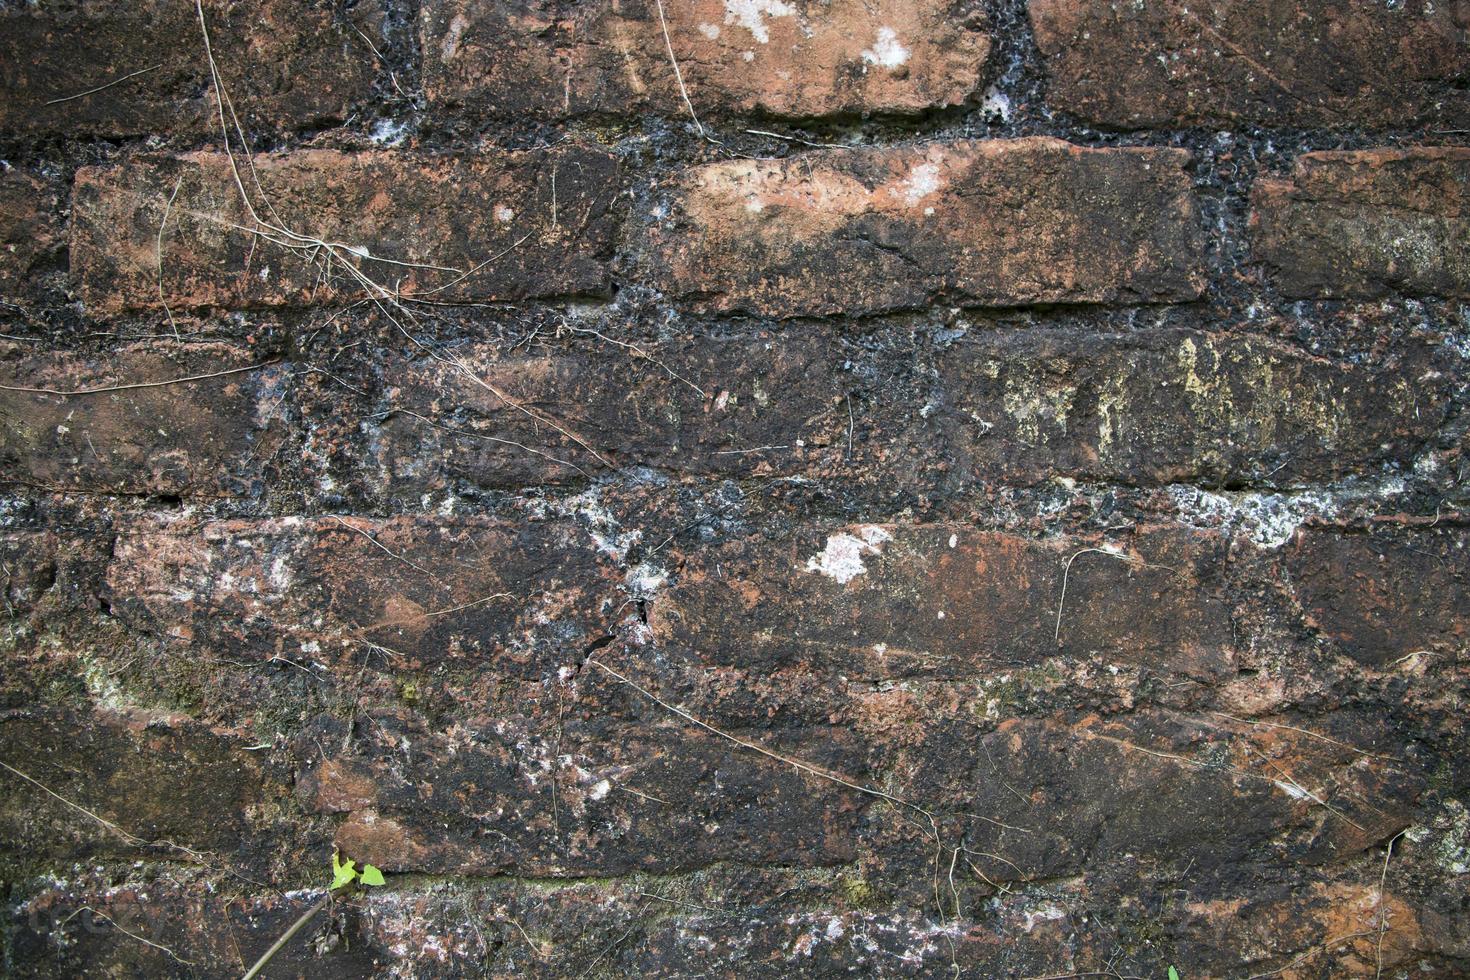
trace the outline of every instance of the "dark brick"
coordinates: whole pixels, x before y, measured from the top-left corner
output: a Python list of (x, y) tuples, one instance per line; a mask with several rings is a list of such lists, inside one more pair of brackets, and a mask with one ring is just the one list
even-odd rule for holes
[(1253, 191), (1252, 233), (1256, 255), (1269, 266), (1280, 289), (1290, 297), (1376, 297), (1393, 290), (1419, 296), (1470, 297), (1470, 148), (1418, 148), (1414, 149), (1308, 153), (1299, 158), (1290, 178), (1262, 178)]
[[(300, 782), (308, 804), (325, 811), (350, 811), (335, 837), (341, 848), (393, 871), (574, 876), (677, 872), (732, 860), (810, 867), (844, 863), (855, 858), (856, 825), (870, 799), (708, 735), (665, 724), (623, 724), (581, 721), (583, 706), (572, 692), (558, 709), (537, 718), (474, 716), (444, 735), (389, 717), (375, 717), (372, 735), (355, 758), (312, 763)], [(780, 747), (819, 737), (825, 744), (812, 763), (848, 772), (858, 755), (849, 741), (828, 730), (818, 732), (787, 731)], [(403, 745), (410, 745), (411, 763), (403, 765)]]
[(1200, 266), (1203, 238), (1182, 151), (1169, 149), (1087, 149), (1046, 137), (1007, 141), (931, 143), (922, 147), (821, 151), (788, 161), (740, 160), (706, 165), (687, 174), (672, 188), (672, 201), (658, 217), (649, 242), (655, 279), (667, 292), (712, 310), (742, 310), (780, 316), (869, 313), (922, 306), (935, 301), (997, 306), (1037, 303), (1155, 302), (1194, 299), (1205, 286)]
[[(7, 385), (75, 392), (118, 385), (144, 385), (115, 391), (63, 395), (0, 389), (0, 454), (11, 480), (56, 488), (182, 495), (224, 495), (246, 493), (262, 475), (284, 436), (285, 423), (279, 418), (287, 367), (226, 344), (199, 344), (173, 348), (139, 345), (102, 357), (60, 354), (17, 355), (5, 363)], [(217, 372), (235, 372), (213, 378), (199, 378)], [(157, 384), (183, 378), (199, 381)]]
[(463, 367), (432, 358), (388, 362), (383, 373), (395, 382), (387, 392), (381, 436), (373, 440), (372, 480), (383, 473), (387, 489), (403, 493), (439, 491), (454, 485), (514, 486), (575, 480), (606, 471), (605, 465), (650, 467), (704, 475), (776, 474), (826, 469), (842, 458), (849, 423), (839, 351), (824, 337), (795, 334), (760, 334), (722, 339), (676, 337), (663, 342), (640, 341), (629, 345), (595, 331), (575, 336), (571, 352), (507, 356), (498, 344), (465, 345), (455, 351)]
[(61, 224), (57, 216), (60, 195), (51, 183), (21, 171), (11, 170), (0, 174), (0, 297), (17, 295), (37, 264), (59, 250), (63, 242)]
[[(958, 676), (1011, 667), (1031, 667), (1059, 654), (1138, 664), (1207, 678), (1231, 672), (1234, 643), (1222, 576), (1227, 543), (1217, 535), (1153, 528), (1111, 555), (1086, 551), (1105, 542), (1070, 540), (1044, 542), (956, 525), (806, 527), (786, 538), (757, 537), (684, 551), (673, 545), (666, 560), (682, 569), (677, 580), (649, 609), (649, 626), (662, 646), (691, 649), (707, 662), (765, 671), (802, 666), (880, 680), (916, 675)], [(1071, 561), (1059, 635), (1056, 626), (1063, 578)]]
[(1457, 371), (1431, 343), (1408, 343), (1369, 358), (1328, 359), (1273, 340), (1246, 335), (1175, 330), (1114, 334), (1028, 330), (1004, 333), (982, 332), (963, 338), (938, 359), (944, 397), (934, 413), (957, 457), (976, 479), (1035, 484), (1057, 475), (1141, 485), (1186, 482), (1218, 485), (1269, 479), (1285, 484), (1300, 480), (1331, 481), (1352, 473), (1375, 472), (1385, 461), (1409, 465), (1446, 419), (1455, 391)]
[(1403, 343), (1368, 358), (1330, 359), (1260, 336), (1175, 330), (1120, 334), (1038, 329), (976, 331), (938, 352), (932, 373), (916, 379), (906, 365), (868, 354), (819, 327), (633, 342), (572, 325), (586, 332), (537, 354), (507, 354), (500, 343), (457, 346), (458, 365), (430, 357), (385, 359), (378, 373), (392, 381), (377, 408), (349, 408), (345, 388), (326, 383), (312, 423), (372, 415), (378, 420), (336, 472), (379, 493), (408, 498), (467, 487), (512, 487), (579, 480), (606, 472), (606, 465), (648, 467), (684, 475), (832, 477), (863, 485), (912, 488), (932, 481), (1038, 483), (1059, 476), (1134, 484), (1325, 480), (1411, 462), (1446, 419), (1458, 375), (1451, 356), (1426, 343)]
[[(125, 4), (99, 0), (63, 0), (58, 3), (7, 5), (0, 19), (0, 132), (116, 135), (220, 131), (199, 20), (190, 0), (134, 0)], [(379, 32), (384, 10), (380, 1), (355, 4), (353, 10), (307, 0), (205, 1), (204, 8), (226, 91), (244, 123), (303, 128), (345, 118), (351, 106), (367, 98), (378, 69), (376, 57), (357, 31), (371, 37)]]
[[(289, 367), (235, 346), (205, 343), (166, 348), (142, 343), (99, 358), (75, 354), (23, 354), (26, 348), (13, 347), (3, 366), (5, 385), (70, 392), (121, 385), (144, 385), (121, 390), (66, 395), (0, 389), (0, 457), (9, 480), (46, 487), (118, 492), (213, 496), (245, 494), (256, 486), (286, 434), (281, 407)], [(227, 371), (235, 373), (172, 384), (157, 383)]]
[[(387, 152), (347, 153), (311, 150), (256, 157), (253, 168), (266, 193), (254, 194), (252, 176), (246, 171), (256, 213), (269, 226), (279, 218), (292, 233), (340, 244), (330, 262), (322, 250), (273, 244), (286, 236), (258, 228), (241, 201), (228, 156), (216, 152), (137, 160), (118, 168), (83, 168), (76, 179), (71, 260), (83, 300), (99, 313), (158, 307), (317, 305), (367, 297), (368, 290), (342, 267), (346, 260), (387, 291), (442, 300), (506, 300), (603, 291), (607, 285), (606, 261), (617, 222), (613, 209), (619, 190), (617, 161), (602, 151), (563, 146), (554, 150), (450, 156)], [(166, 215), (161, 264), (158, 240)]]
[(140, 521), (121, 530), (107, 578), (112, 609), (130, 625), (257, 663), (277, 656), (307, 664), (357, 664), (373, 650), (402, 671), (443, 664), (493, 665), (498, 675), (542, 675), (590, 642), (613, 600), (622, 601), (621, 577), (590, 536), (570, 520), (404, 519), (328, 518), (219, 521), (196, 526)]
[(0, 770), (0, 856), (7, 862), (78, 858), (97, 853), (176, 860), (190, 856), (171, 845), (222, 855), (249, 865), (257, 864), (265, 837), (254, 833), (247, 812), (256, 805), (283, 803), (287, 790), (280, 774), (262, 756), (244, 751), (244, 745), (195, 726), (135, 725), (105, 710), (87, 715), (38, 710), (0, 715), (0, 758), (58, 795), (120, 827), (127, 837), (63, 803), (9, 771)]
[(1450, 128), (1470, 124), (1470, 99), (1461, 83), (1470, 66), (1470, 13), (1463, 3), (1411, 2), (1389, 4), (1366, 0), (1296, 0), (1123, 3), (1112, 0), (1030, 0), (1030, 17), (1049, 78), (1048, 101), (1090, 122), (1118, 128), (1249, 125), (1331, 127), (1398, 127), (1433, 122)]
[[(711, 0), (662, 4), (663, 23), (655, 3), (596, 0), (569, 8), (548, 0), (430, 0), (421, 6), (426, 95), (446, 112), (486, 115), (559, 117), (593, 112), (622, 113), (648, 108), (669, 115), (686, 116), (684, 91), (698, 112), (752, 112), (799, 117), (876, 112), (914, 112), (964, 103), (978, 90), (990, 45), (981, 3), (940, 0), (856, 0), (729, 3)], [(671, 45), (685, 86), (682, 93), (669, 57)]]
[[(12, 951), (23, 966), (20, 975), (43, 978), (113, 975), (162, 977), (231, 976), (244, 973), (322, 894), (318, 889), (283, 891), (233, 877), (210, 875), (191, 868), (118, 867), (98, 865), (76, 868), (63, 879), (49, 876), (26, 881), (17, 890), (10, 910)], [(373, 974), (389, 941), (372, 949), (359, 940), (357, 916), (345, 903), (315, 918), (298, 938), (281, 949), (271, 960), (265, 976), (311, 976), (320, 980), (350, 980)], [(353, 923), (351, 943), (339, 947), (350, 914)]]
[(920, 743), (897, 753), (904, 794), (926, 791), (933, 809), (969, 816), (963, 832), (982, 856), (976, 858), (982, 872), (997, 881), (1087, 873), (1088, 869), (1147, 853), (1150, 861), (1191, 862), (1205, 882), (1235, 864), (1253, 864), (1271, 858), (1307, 867), (1376, 847), (1382, 837), (1401, 828), (1425, 782), (1381, 758), (1374, 759), (1300, 732), (1262, 727), (1245, 731), (1210, 714), (1203, 717), (1141, 710), (1113, 718), (1091, 714), (1070, 722), (1055, 718), (1010, 718), (972, 744), (949, 745), (952, 734), (932, 727)]
[(13, 619), (33, 608), (55, 582), (57, 574), (57, 552), (60, 541), (58, 536), (48, 531), (15, 531), (0, 534), (0, 575), (3, 579), (0, 595), (4, 603), (4, 618)]
[(1463, 651), (1470, 636), (1470, 534), (1459, 528), (1425, 528), (1417, 529), (1379, 529), (1371, 533), (1345, 534), (1322, 531), (1300, 531), (1288, 553), (1288, 567), (1294, 588), (1312, 624), (1356, 660), (1381, 669), (1414, 652)]

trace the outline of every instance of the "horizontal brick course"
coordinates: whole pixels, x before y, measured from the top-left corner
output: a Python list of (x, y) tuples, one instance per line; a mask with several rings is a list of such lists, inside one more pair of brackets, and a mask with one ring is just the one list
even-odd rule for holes
[(123, 620), (137, 628), (259, 663), (276, 655), (328, 665), (375, 650), (405, 671), (456, 662), (495, 666), (502, 674), (539, 673), (594, 637), (605, 598), (615, 595), (621, 579), (591, 538), (571, 522), (513, 522), (485, 518), (458, 520), (321, 518), (223, 522), (177, 526), (144, 521), (122, 528), (107, 575), (109, 602)]
[(995, 306), (1041, 303), (1161, 302), (1194, 299), (1205, 287), (1200, 263), (1204, 240), (1185, 167), (1189, 154), (1173, 149), (1086, 149), (1047, 137), (1021, 140), (935, 143), (920, 147), (820, 151), (787, 161), (740, 160), (706, 165), (685, 175), (672, 190), (670, 211), (658, 217), (650, 243), (654, 278), (668, 293), (714, 310), (742, 310), (778, 316), (869, 313), (946, 302)]
[[(0, 19), (0, 132), (25, 133), (129, 134), (218, 132), (219, 126), (202, 32), (192, 0), (130, 0), (126, 3), (68, 0), (56, 3), (8, 5)], [(385, 7), (379, 0), (356, 4), (351, 11), (307, 0), (207, 0), (203, 5), (225, 89), (245, 122), (300, 128), (344, 118), (352, 105), (367, 98), (379, 66), (371, 48), (358, 31), (372, 38), (379, 31)]]
[[(730, 3), (714, 0), (632, 3), (598, 0), (571, 8), (545, 0), (427, 0), (420, 9), (426, 93), (443, 113), (564, 116), (593, 112), (620, 114), (645, 108), (684, 117), (686, 96), (698, 112), (737, 111), (803, 117), (840, 113), (909, 112), (960, 104), (977, 91), (990, 47), (981, 3), (936, 0), (856, 0)], [(669, 49), (680, 66), (676, 79)]]
[[(580, 480), (607, 471), (602, 461), (697, 476), (832, 476), (876, 486), (920, 486), (933, 479), (1034, 485), (1055, 476), (1142, 484), (1320, 480), (1373, 472), (1385, 462), (1409, 464), (1445, 419), (1454, 393), (1453, 355), (1428, 342), (1402, 344), (1365, 363), (1323, 357), (1259, 336), (1185, 330), (1125, 334), (1036, 329), (976, 331), (935, 353), (932, 373), (922, 379), (843, 344), (825, 328), (793, 328), (720, 338), (627, 342), (593, 332), (575, 336), (568, 347), (534, 355), (506, 354), (499, 344), (465, 344), (455, 349), (458, 364), (427, 357), (386, 357), (377, 372), (390, 380), (360, 455), (340, 478), (362, 481), (369, 494), (413, 495), (464, 487), (509, 487)], [(355, 416), (346, 390), (332, 384), (311, 412), (313, 421)], [(1148, 376), (1147, 386), (1128, 385), (1126, 379)]]
[(1252, 193), (1255, 254), (1269, 266), (1281, 291), (1292, 297), (1374, 297), (1389, 292), (1450, 297), (1470, 297), (1470, 148), (1430, 148), (1309, 152), (1298, 159), (1290, 176), (1259, 179)]
[[(86, 304), (101, 313), (174, 304), (182, 307), (316, 305), (385, 295), (362, 284), (342, 267), (349, 262), (387, 291), (441, 300), (505, 300), (602, 291), (607, 285), (606, 260), (616, 225), (615, 202), (620, 192), (617, 161), (603, 151), (564, 147), (549, 150), (456, 156), (390, 152), (344, 153), (319, 149), (255, 157), (253, 162), (212, 152), (140, 160), (115, 168), (85, 168), (77, 175), (71, 248), (72, 270)], [(236, 172), (251, 198), (254, 215), (243, 204)], [(311, 240), (338, 245), (330, 257)]]
[(258, 488), (288, 428), (282, 409), (289, 367), (274, 358), (229, 345), (203, 343), (168, 349), (148, 344), (132, 345), (103, 358), (61, 353), (27, 354), (16, 344), (0, 362), (0, 385), (39, 390), (0, 390), (0, 458), (6, 478), (53, 489), (202, 496), (239, 495)]
[(1470, 66), (1470, 21), (1460, 3), (1380, 3), (1373, 0), (1292, 0), (1123, 3), (1112, 0), (1030, 0), (1029, 13), (1048, 76), (1047, 97), (1057, 107), (1092, 122), (1122, 128), (1249, 124), (1272, 126), (1395, 127), (1430, 122), (1453, 128), (1470, 124), (1470, 96), (1461, 83)]
[[(1117, 556), (1092, 552), (1099, 542), (1061, 541), (1042, 543), (1009, 534), (980, 532), (958, 525), (862, 525), (848, 528), (805, 528), (788, 539), (745, 539), (677, 557), (683, 568), (680, 583), (651, 608), (650, 625), (662, 648), (689, 649), (709, 663), (772, 671), (802, 666), (876, 680), (1033, 666), (1059, 653), (1146, 664), (1161, 671), (1212, 677), (1232, 670), (1232, 638), (1227, 604), (1220, 599), (1226, 542), (1214, 533), (1143, 532), (1131, 548), (1116, 547)], [(1066, 597), (1058, 630), (1058, 607), (1069, 562)]]

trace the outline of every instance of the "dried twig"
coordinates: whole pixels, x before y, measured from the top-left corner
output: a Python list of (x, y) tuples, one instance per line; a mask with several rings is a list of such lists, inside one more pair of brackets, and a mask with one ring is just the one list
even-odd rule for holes
[(694, 109), (676, 56), (673, 49), (664, 11), (662, 0), (654, 0), (667, 51), (683, 101), (700, 136), (713, 144), (721, 145), (720, 141), (709, 135)]
[(103, 84), (76, 94), (47, 101), (44, 105), (49, 106), (63, 103), (85, 97), (122, 83), (130, 79), (155, 70), (162, 67), (162, 62), (127, 74)]
[(162, 381), (134, 383), (69, 390), (35, 387), (16, 386), (0, 384), (0, 390), (16, 391), (25, 393), (44, 394), (62, 397), (70, 397), (138, 389), (152, 388), (192, 382), (254, 371), (279, 362), (274, 359), (252, 365), (215, 372), (170, 379)]
[(322, 898), (299, 917), (254, 964), (242, 975), (242, 980), (254, 980), (275, 955), (323, 908), (327, 905), (331, 898), (331, 893), (327, 892)]
[(186, 965), (194, 965), (193, 961), (181, 957), (172, 949), (131, 931), (106, 914), (89, 905), (84, 905), (74, 911), (58, 924), (63, 927), (79, 914), (85, 912), (102, 919), (124, 934), (148, 946), (161, 951), (179, 963)]
[(1378, 921), (1378, 927), (1376, 939), (1376, 963), (1375, 980), (1381, 978), (1383, 967), (1383, 942), (1387, 927), (1387, 918), (1384, 903), (1386, 880), (1390, 861), (1395, 843), (1407, 833), (1407, 829), (1400, 832), (1390, 839), (1387, 846), (1378, 888), (1377, 900), (1376, 904)]
[(166, 204), (157, 234), (155, 254), (156, 262), (156, 284), (160, 302), (164, 309), (175, 340), (181, 340), (176, 323), (165, 296), (162, 280), (162, 273), (163, 237), (172, 208), (183, 182), (183, 176), (181, 173)]
[(1073, 562), (1082, 555), (1090, 553), (1099, 553), (1127, 563), (1137, 563), (1141, 560), (1105, 548), (1097, 547), (1088, 547), (1080, 550), (1071, 555), (1065, 564), (1061, 595), (1059, 599), (1056, 620), (1054, 639), (1059, 642), (1063, 608), (1067, 591), (1070, 572)]

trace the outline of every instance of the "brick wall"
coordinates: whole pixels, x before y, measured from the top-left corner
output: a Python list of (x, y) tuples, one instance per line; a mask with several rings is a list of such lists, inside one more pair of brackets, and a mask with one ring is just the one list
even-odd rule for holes
[(274, 960), (266, 976), (924, 976), (1470, 976), (1470, 5), (1454, 0), (1162, 0), (246, 0), (0, 1), (0, 809), (1, 974), (238, 976), (325, 888), (332, 849), (385, 870), (387, 886), (340, 899)]

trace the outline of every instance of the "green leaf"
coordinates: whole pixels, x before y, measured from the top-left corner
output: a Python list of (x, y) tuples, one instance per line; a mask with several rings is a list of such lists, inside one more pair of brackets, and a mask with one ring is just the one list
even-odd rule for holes
[(1181, 980), (1175, 967), (1171, 965), (1168, 969), (1168, 980)]
[(376, 867), (370, 864), (365, 864), (362, 870), (360, 878), (362, 884), (368, 886), (381, 886), (385, 884), (385, 880), (381, 871)]
[(340, 861), (338, 853), (334, 851), (332, 859), (333, 879), (330, 889), (335, 890), (342, 888), (352, 883), (358, 876), (354, 861), (350, 859), (344, 862)]

